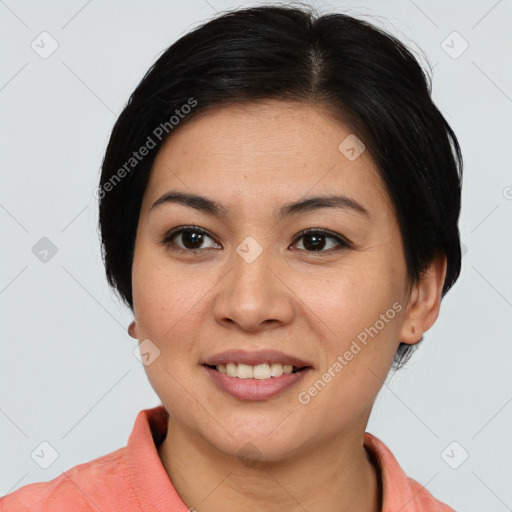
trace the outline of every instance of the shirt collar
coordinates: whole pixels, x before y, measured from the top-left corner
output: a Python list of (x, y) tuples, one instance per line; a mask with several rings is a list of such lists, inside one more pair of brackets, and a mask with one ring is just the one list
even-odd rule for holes
[(126, 453), (126, 460), (134, 492), (140, 504), (141, 510), (150, 510), (156, 512), (185, 512), (189, 510), (179, 496), (172, 484), (158, 454), (157, 448), (165, 438), (168, 422), (168, 415), (163, 405), (150, 409), (142, 410), (138, 414), (127, 444)]
[(411, 487), (410, 480), (402, 469), (394, 456), (384, 443), (370, 433), (364, 433), (364, 445), (371, 455), (376, 466), (380, 481), (382, 492), (382, 512), (421, 512), (415, 499), (416, 495)]

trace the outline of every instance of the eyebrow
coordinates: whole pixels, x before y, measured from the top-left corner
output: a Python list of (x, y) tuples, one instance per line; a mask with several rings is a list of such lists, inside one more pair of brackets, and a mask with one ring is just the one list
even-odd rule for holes
[[(343, 195), (326, 195), (322, 196), (315, 196), (284, 204), (277, 212), (276, 216), (278, 220), (294, 215), (313, 211), (325, 208), (336, 208), (351, 211), (369, 217), (369, 212), (365, 207), (355, 200)], [(206, 197), (189, 193), (175, 191), (171, 191), (166, 193), (154, 202), (150, 209), (150, 212), (161, 205), (170, 203), (179, 204), (193, 208), (199, 211), (210, 215), (224, 218), (229, 216), (229, 209), (221, 205), (215, 201)]]

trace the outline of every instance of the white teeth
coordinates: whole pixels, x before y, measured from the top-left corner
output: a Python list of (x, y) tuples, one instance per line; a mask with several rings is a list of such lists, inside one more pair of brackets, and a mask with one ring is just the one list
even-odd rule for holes
[(264, 363), (266, 364), (261, 364), (253, 367), (253, 378), (261, 380), (270, 378), (272, 376), (271, 371), (269, 364)]
[(228, 363), (226, 366), (227, 374), (228, 376), (233, 377), (237, 377), (237, 365), (233, 363)]
[(248, 365), (242, 364), (238, 364), (237, 373), (238, 378), (243, 379), (253, 378), (253, 367)]
[(245, 364), (227, 363), (226, 365), (222, 364), (216, 365), (216, 369), (221, 373), (226, 374), (230, 377), (236, 377), (242, 379), (250, 379), (265, 380), (274, 377), (279, 377), (285, 374), (291, 374), (293, 371), (293, 365), (283, 365), (280, 363), (265, 363), (253, 366)]
[(291, 365), (284, 365), (283, 368), (283, 373), (286, 374), (291, 374), (293, 370), (293, 366)]
[(270, 365), (271, 375), (273, 377), (280, 377), (283, 373), (283, 365), (278, 363), (273, 363)]

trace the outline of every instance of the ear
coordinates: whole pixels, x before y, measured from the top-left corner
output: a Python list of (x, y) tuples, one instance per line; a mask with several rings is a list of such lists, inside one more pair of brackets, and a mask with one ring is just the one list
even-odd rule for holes
[(438, 317), (442, 295), (442, 291), (447, 269), (447, 260), (445, 255), (438, 255), (421, 275), (419, 282), (415, 283), (411, 292), (405, 315), (400, 338), (401, 342), (412, 345), (420, 341), (424, 333), (432, 327)]
[(128, 333), (132, 338), (137, 339), (138, 339), (138, 334), (137, 323), (135, 320), (131, 322), (128, 328)]

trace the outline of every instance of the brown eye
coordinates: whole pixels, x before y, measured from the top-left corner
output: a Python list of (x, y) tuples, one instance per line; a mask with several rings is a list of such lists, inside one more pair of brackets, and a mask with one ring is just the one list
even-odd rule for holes
[[(185, 227), (173, 231), (165, 236), (161, 243), (168, 245), (172, 245), (179, 250), (188, 251), (197, 251), (202, 249), (216, 247), (216, 248), (220, 247), (205, 231), (200, 228), (194, 227)], [(213, 241), (213, 247), (212, 245), (205, 247), (204, 244), (209, 240)]]
[(199, 249), (202, 244), (204, 243), (204, 239), (205, 235), (196, 231), (192, 231), (184, 231), (180, 234), (182, 243), (186, 249)]
[(316, 229), (311, 229), (300, 234), (296, 241), (302, 241), (302, 247), (298, 248), (310, 252), (328, 252), (332, 250), (336, 250), (350, 247), (350, 243), (341, 237), (330, 232)]

